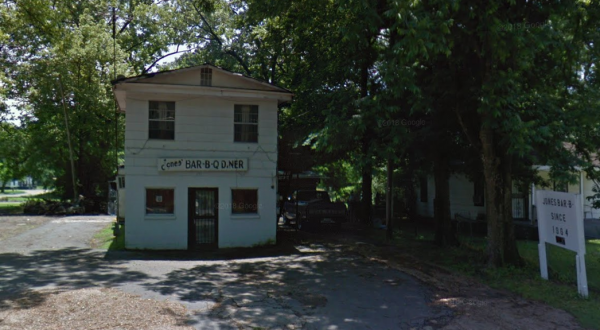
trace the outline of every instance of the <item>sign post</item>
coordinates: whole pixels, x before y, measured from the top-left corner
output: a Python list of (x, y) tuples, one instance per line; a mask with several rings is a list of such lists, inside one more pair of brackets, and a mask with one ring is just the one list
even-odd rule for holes
[(583, 217), (581, 199), (581, 195), (568, 193), (549, 191), (536, 191), (536, 205), (538, 222), (539, 240), (539, 254), (541, 278), (548, 279), (547, 259), (546, 250), (546, 243), (551, 244), (576, 252), (576, 265), (578, 289), (579, 294), (583, 297), (588, 297), (588, 289), (585, 262), (585, 243)]

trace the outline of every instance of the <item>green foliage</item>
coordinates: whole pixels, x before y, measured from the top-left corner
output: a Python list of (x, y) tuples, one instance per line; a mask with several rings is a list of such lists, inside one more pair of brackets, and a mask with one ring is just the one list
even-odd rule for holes
[(22, 214), (23, 212), (23, 208), (21, 204), (21, 203), (6, 202), (2, 202), (1, 204), (0, 202), (0, 214)]
[(27, 154), (24, 146), (26, 145), (28, 137), (24, 130), (12, 124), (8, 123), (0, 122), (0, 192), (4, 193), (6, 185), (12, 180), (17, 180), (22, 179), (25, 175), (25, 163), (27, 159)]
[[(6, 97), (18, 101), (17, 106), (23, 114), (22, 124), (30, 139), (23, 145), (28, 154), (27, 172), (47, 186), (56, 185), (56, 189), (65, 197), (73, 197), (74, 190), (87, 197), (105, 196), (107, 181), (114, 176), (118, 163), (123, 158), (123, 118), (116, 111), (110, 83), (119, 74), (129, 75), (150, 72), (161, 58), (168, 55), (169, 45), (183, 45), (196, 39), (195, 28), (198, 24), (189, 14), (197, 8), (211, 10), (210, 1), (180, 1), (158, 2), (141, 0), (131, 1), (94, 0), (90, 1), (7, 0), (0, 8), (0, 40), (5, 41), (0, 49), (0, 64), (4, 69), (1, 86)], [(70, 145), (73, 149), (75, 188), (73, 184), (69, 150)]]

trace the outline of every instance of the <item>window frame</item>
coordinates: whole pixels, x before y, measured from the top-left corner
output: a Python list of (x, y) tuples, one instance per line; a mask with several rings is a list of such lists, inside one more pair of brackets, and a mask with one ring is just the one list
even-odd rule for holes
[[(231, 214), (235, 216), (236, 215), (259, 215), (259, 197), (258, 188), (231, 188)], [(244, 207), (242, 211), (236, 211), (236, 204), (241, 203), (235, 200), (235, 192), (239, 192), (255, 192), (255, 202), (249, 201), (251, 202), (243, 201)], [(254, 204), (254, 210), (248, 211), (246, 210), (245, 206)]]
[[(236, 143), (259, 143), (259, 106), (250, 104), (234, 104), (234, 132), (233, 141)], [(243, 140), (240, 135), (240, 140), (238, 140), (238, 134), (237, 127), (256, 127), (255, 140)], [(244, 121), (242, 117), (242, 121), (237, 121), (237, 117), (238, 111), (242, 111), (244, 107), (250, 107), (249, 109), (250, 111), (248, 115), (248, 121)], [(256, 113), (255, 122), (252, 122), (253, 111), (257, 112)], [(243, 117), (243, 112), (238, 114)], [(243, 135), (243, 131), (239, 134)]]
[[(175, 141), (176, 137), (176, 121), (177, 115), (176, 106), (176, 102), (174, 101), (148, 100), (148, 140)], [(172, 138), (167, 138), (163, 137), (164, 133), (161, 132), (170, 132), (167, 130), (161, 129), (157, 131), (161, 133), (161, 137), (152, 137), (152, 131), (151, 122), (166, 123), (172, 123), (173, 127), (172, 132)], [(151, 111), (173, 111), (173, 119), (152, 118)], [(161, 103), (168, 105), (166, 109), (162, 110), (159, 108)], [(156, 109), (152, 108), (153, 103), (156, 103)], [(172, 105), (172, 110), (168, 108), (171, 103)]]
[[(146, 211), (144, 211), (146, 216), (171, 216), (175, 215), (175, 188), (167, 187), (145, 187), (145, 202), (144, 206)], [(149, 212), (149, 207), (148, 200), (150, 191), (170, 191), (172, 199), (170, 207), (172, 208), (172, 212), (168, 212), (169, 205), (166, 205), (167, 211), (165, 212)], [(162, 203), (164, 202), (156, 202), (158, 203)], [(164, 203), (167, 203), (166, 200)]]

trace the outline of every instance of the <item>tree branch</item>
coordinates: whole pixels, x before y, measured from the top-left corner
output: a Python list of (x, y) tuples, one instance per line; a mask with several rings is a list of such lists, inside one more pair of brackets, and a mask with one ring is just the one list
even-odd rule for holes
[(208, 31), (214, 38), (219, 44), (222, 48), (223, 44), (219, 37), (212, 28), (204, 16), (201, 12), (199, 8), (197, 7), (195, 3), (193, 3), (193, 6), (195, 10), (200, 17), (204, 24), (208, 29)]
[(251, 75), (251, 71), (248, 66), (245, 62), (235, 51), (230, 49), (230, 50), (225, 51), (224, 53), (229, 55), (231, 56), (238, 61), (239, 64), (243, 67), (246, 72), (246, 74), (250, 76)]
[(142, 74), (146, 74), (151, 69), (161, 60), (169, 56), (174, 55), (180, 53), (184, 53), (190, 51), (194, 49), (190, 49), (179, 51), (179, 47), (180, 47), (178, 44), (176, 51), (171, 53), (166, 54), (160, 57), (153, 62), (149, 67), (145, 68), (142, 70)]

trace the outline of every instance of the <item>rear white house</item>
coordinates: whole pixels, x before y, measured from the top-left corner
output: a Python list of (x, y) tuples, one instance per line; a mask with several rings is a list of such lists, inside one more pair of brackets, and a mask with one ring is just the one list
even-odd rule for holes
[[(549, 183), (549, 187), (543, 187), (532, 184), (525, 189), (519, 186), (516, 181), (513, 182), (512, 201), (512, 217), (516, 221), (537, 225), (537, 219), (535, 201), (536, 190), (550, 190), (582, 194), (582, 206), (586, 235), (590, 237), (600, 237), (600, 209), (593, 208), (593, 202), (588, 199), (596, 194), (595, 189), (600, 189), (594, 180), (590, 179), (584, 170), (577, 169), (578, 182), (560, 184), (550, 179), (550, 166), (536, 165), (534, 167), (542, 179)], [(467, 176), (460, 174), (454, 174), (449, 179), (451, 215), (456, 219), (469, 220), (485, 220), (486, 213), (483, 174), (480, 180), (473, 182)], [(435, 186), (433, 176), (429, 175), (421, 178), (417, 190), (418, 196), (416, 213), (420, 216), (430, 218), (434, 216), (434, 206)]]
[(274, 241), (276, 234), (277, 136), (278, 106), (291, 101), (292, 95), (288, 90), (210, 65), (200, 66), (118, 79), (113, 82), (113, 89), (120, 110), (126, 114), (124, 183), (125, 188), (125, 246), (131, 249), (207, 249), (229, 247), (242, 247)]

